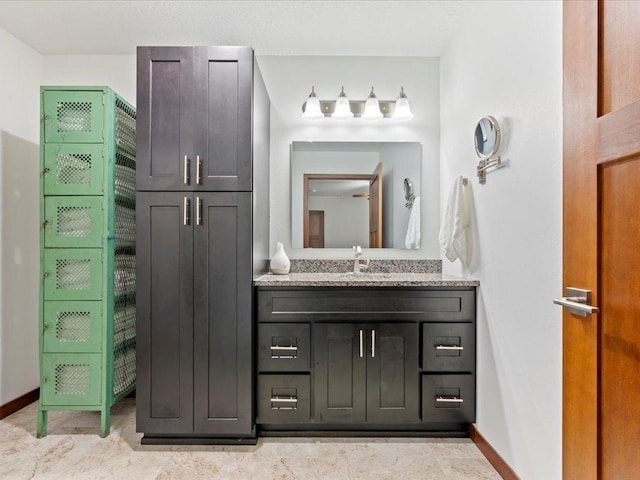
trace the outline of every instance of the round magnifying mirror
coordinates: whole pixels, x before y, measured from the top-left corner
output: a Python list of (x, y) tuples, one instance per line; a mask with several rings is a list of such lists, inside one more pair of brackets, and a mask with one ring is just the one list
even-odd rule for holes
[(484, 160), (496, 156), (500, 145), (500, 127), (496, 119), (491, 116), (486, 116), (479, 120), (476, 127), (474, 135), (475, 149), (478, 156)]

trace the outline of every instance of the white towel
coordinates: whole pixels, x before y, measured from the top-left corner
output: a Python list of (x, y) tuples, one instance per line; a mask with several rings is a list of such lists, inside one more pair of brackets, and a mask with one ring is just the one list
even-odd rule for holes
[(470, 258), (469, 223), (469, 209), (468, 202), (465, 198), (463, 180), (463, 176), (458, 176), (453, 181), (451, 185), (447, 204), (439, 236), (439, 241), (442, 248), (443, 255), (452, 262), (459, 258), (464, 267), (468, 267)]
[(411, 209), (405, 241), (405, 247), (408, 249), (420, 249), (421, 235), (420, 229), (421, 227), (420, 218), (420, 196), (414, 198)]

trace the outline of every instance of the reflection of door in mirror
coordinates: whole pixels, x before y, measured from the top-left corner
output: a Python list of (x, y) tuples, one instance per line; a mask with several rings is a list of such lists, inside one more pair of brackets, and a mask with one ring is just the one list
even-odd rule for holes
[(309, 247), (314, 248), (324, 248), (324, 211), (314, 210), (309, 210)]
[(383, 246), (382, 241), (382, 201), (383, 197), (382, 192), (382, 163), (379, 163), (372, 174), (369, 192), (369, 248), (380, 248)]
[(382, 246), (382, 166), (380, 163), (372, 174), (349, 174), (343, 173), (303, 174), (303, 243), (305, 248), (342, 248), (346, 245), (360, 245), (378, 248)]

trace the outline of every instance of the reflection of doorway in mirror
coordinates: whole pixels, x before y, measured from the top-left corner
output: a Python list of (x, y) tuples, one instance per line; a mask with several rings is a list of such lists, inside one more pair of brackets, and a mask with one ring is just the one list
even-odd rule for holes
[(325, 237), (324, 228), (324, 216), (325, 212), (318, 210), (309, 210), (309, 248), (324, 248), (324, 235)]
[[(382, 248), (382, 165), (378, 164), (372, 174), (304, 174), (303, 240), (305, 248), (343, 248), (347, 245), (360, 245), (375, 248)], [(322, 212), (323, 241), (319, 241), (320, 212)]]

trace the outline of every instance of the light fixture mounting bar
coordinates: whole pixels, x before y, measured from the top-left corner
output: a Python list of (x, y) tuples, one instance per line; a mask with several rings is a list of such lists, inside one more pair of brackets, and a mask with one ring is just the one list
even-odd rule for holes
[[(396, 101), (392, 100), (379, 100), (379, 106), (384, 118), (391, 118), (395, 110)], [(360, 118), (364, 114), (366, 101), (364, 100), (349, 100), (350, 108), (356, 118)], [(320, 100), (320, 107), (321, 111), (325, 117), (331, 117), (331, 114), (335, 111), (336, 101), (334, 100)], [(302, 110), (304, 113), (306, 106), (306, 101), (302, 106)]]

